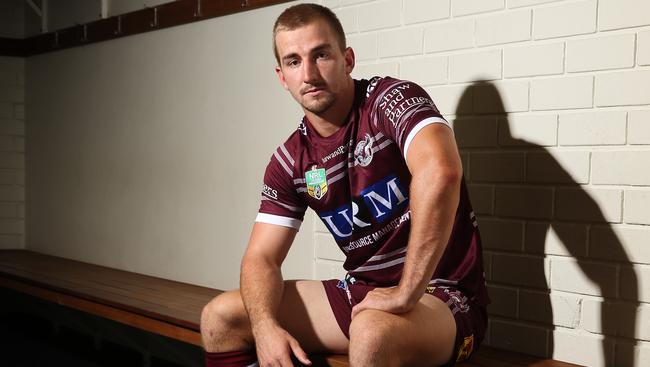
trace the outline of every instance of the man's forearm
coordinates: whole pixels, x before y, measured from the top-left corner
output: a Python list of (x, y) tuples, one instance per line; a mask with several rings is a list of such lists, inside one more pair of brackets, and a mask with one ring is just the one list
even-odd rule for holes
[(241, 268), (240, 285), (243, 302), (248, 313), (253, 331), (259, 326), (266, 323), (277, 323), (277, 315), (279, 306), (283, 292), (283, 282), (280, 267), (263, 259), (252, 257), (247, 257), (243, 260)]
[(417, 302), (425, 290), (444, 252), (452, 230), (459, 201), (460, 189), (460, 175), (453, 172), (425, 172), (412, 177), (410, 194), (411, 220), (411, 229), (404, 268), (399, 287), (411, 304)]

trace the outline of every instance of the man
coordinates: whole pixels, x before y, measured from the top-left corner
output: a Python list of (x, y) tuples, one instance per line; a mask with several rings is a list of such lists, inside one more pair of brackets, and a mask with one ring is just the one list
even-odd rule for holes
[[(467, 358), (483, 338), (487, 321), (485, 311), (488, 300), (484, 283), (480, 238), (462, 177), (462, 169), (452, 131), (424, 90), (414, 83), (388, 78), (354, 81), (350, 75), (355, 63), (353, 50), (346, 47), (342, 27), (331, 10), (314, 4), (299, 4), (284, 11), (274, 25), (274, 45), (279, 81), (303, 108), (305, 117), (295, 133), (274, 152), (265, 172), (261, 205), (241, 267), (241, 290), (220, 294), (204, 308), (201, 324), (207, 366), (250, 366), (292, 366), (292, 356), (305, 365), (311, 365), (308, 353), (327, 352), (348, 353), (351, 366), (429, 366), (449, 364)], [(320, 216), (345, 254), (346, 279), (325, 281), (283, 281), (280, 269), (308, 206)]]

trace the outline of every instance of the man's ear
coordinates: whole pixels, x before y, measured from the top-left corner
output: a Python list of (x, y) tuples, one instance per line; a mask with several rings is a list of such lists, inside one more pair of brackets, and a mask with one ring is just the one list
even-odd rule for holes
[(275, 69), (276, 75), (277, 75), (279, 79), (281, 84), (285, 90), (288, 90), (288, 86), (285, 79), (283, 72), (280, 66), (276, 66)]
[(347, 74), (351, 73), (355, 66), (355, 55), (353, 50), (351, 47), (347, 47), (345, 51), (345, 64)]

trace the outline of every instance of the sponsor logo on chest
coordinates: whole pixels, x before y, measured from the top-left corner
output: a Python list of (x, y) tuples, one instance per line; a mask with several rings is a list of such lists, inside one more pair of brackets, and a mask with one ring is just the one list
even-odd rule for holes
[(408, 203), (408, 191), (404, 188), (399, 179), (393, 174), (378, 181), (361, 191), (359, 196), (352, 198), (351, 203), (347, 204), (328, 212), (322, 212), (318, 214), (333, 235), (338, 241), (347, 239), (352, 235), (354, 228), (364, 228), (372, 225), (373, 222), (377, 223), (381, 223), (393, 217), (395, 213), (404, 208)]

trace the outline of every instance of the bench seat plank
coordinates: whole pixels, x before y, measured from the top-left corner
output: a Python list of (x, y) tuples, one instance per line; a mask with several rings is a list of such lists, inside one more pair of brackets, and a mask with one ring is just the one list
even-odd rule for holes
[(202, 307), (221, 291), (214, 289), (192, 285), (76, 261), (27, 251), (3, 250), (0, 254), (0, 276), (9, 279), (69, 296), (107, 306), (199, 332), (199, 320)]
[[(201, 342), (199, 330), (200, 314), (203, 306), (223, 291), (105, 267), (24, 250), (0, 250), (0, 287), (11, 289), (62, 305), (132, 326), (136, 328), (199, 346)], [(573, 367), (577, 365), (486, 347), (482, 347), (470, 360), (457, 365), (461, 367), (517, 367), (524, 366), (547, 367)], [(326, 365), (332, 367), (349, 367), (348, 358), (344, 355), (315, 356), (315, 365)]]

